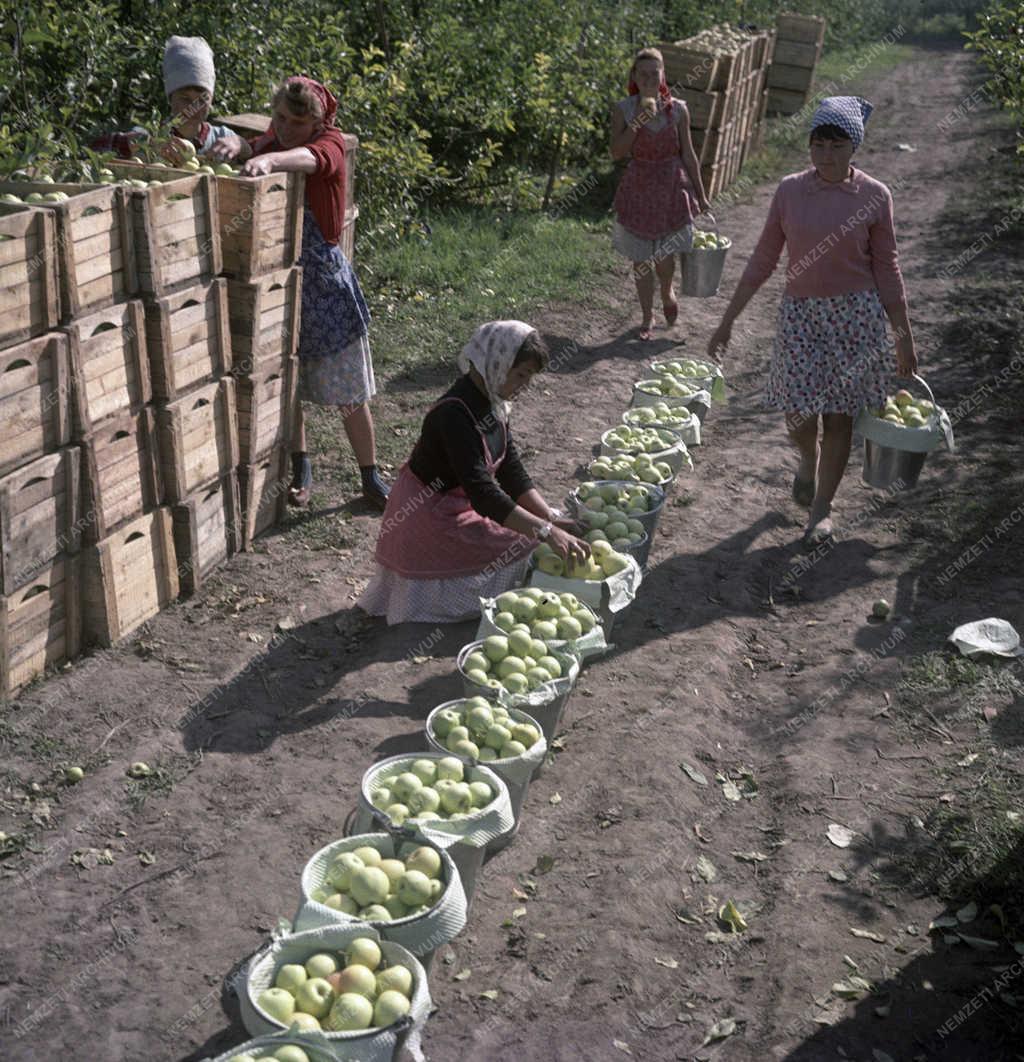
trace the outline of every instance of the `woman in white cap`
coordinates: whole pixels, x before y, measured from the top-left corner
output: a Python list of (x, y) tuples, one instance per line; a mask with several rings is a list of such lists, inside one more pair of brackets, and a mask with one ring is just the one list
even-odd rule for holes
[(419, 439), (390, 492), (376, 549), (377, 569), (358, 604), (371, 615), (385, 615), (389, 624), (404, 622), (451, 622), (479, 615), (479, 600), (522, 584), (530, 554), (539, 541), (546, 541), (559, 556), (581, 560), (590, 554), (589, 545), (575, 536), (577, 526), (550, 508), (524, 469), (509, 428), (510, 401), (529, 385), (534, 375), (548, 367), (548, 351), (537, 332), (528, 324), (515, 320), (490, 322), (477, 329), (457, 360), (462, 375), (426, 415)]
[(854, 418), (862, 406), (883, 405), (894, 360), (885, 327), (887, 317), (895, 340), (895, 367), (900, 377), (912, 376), (918, 366), (895, 238), (892, 195), (885, 185), (851, 164), (873, 106), (858, 96), (824, 98), (812, 118), (809, 142), (811, 168), (784, 177), (775, 192), (761, 236), (707, 349), (716, 358), (730, 341), (732, 325), (755, 293), (775, 270), (784, 245), (789, 249), (785, 292), (782, 298), (767, 387), (766, 405), (784, 411), (789, 436), (801, 456), (792, 489), (794, 501), (810, 509), (803, 542), (812, 547), (832, 538), (831, 506), (849, 459)]

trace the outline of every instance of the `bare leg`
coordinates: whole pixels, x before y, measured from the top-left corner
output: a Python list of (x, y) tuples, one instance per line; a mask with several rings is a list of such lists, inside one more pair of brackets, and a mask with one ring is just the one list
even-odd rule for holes
[(808, 415), (797, 413), (786, 413), (785, 418), (790, 440), (800, 453), (800, 463), (797, 474), (799, 481), (814, 484), (818, 458), (818, 415)]
[[(660, 286), (660, 290), (663, 307), (667, 308), (676, 302), (672, 286), (675, 264), (675, 255), (669, 255), (656, 261), (656, 270)], [(670, 316), (666, 309), (666, 317)]]
[(633, 267), (634, 278), (642, 315), (642, 330), (649, 331), (653, 322), (653, 308), (654, 272), (650, 262), (634, 262)]
[(851, 451), (853, 417), (841, 414), (822, 414), (823, 428), (820, 455), (818, 465), (817, 487), (808, 522), (808, 530), (818, 529), (819, 534), (830, 534), (832, 530), (830, 515), (832, 502), (845, 472)]
[(344, 428), (360, 468), (376, 465), (374, 426), (368, 401), (354, 406), (345, 406), (339, 407), (342, 413)]

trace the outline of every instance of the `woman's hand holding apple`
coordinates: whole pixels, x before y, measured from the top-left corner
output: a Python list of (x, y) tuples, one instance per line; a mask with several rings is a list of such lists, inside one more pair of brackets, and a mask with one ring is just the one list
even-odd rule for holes
[(229, 162), (238, 159), (247, 159), (251, 153), (249, 146), (240, 136), (233, 133), (217, 139), (204, 154), (208, 157), (218, 162)]
[(589, 543), (576, 537), (555, 523), (552, 527), (547, 541), (553, 551), (563, 560), (583, 561), (590, 556), (591, 551)]

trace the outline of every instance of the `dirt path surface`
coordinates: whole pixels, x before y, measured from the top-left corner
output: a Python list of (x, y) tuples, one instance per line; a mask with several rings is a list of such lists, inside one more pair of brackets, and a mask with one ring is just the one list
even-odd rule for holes
[[(992, 612), (991, 589), (964, 578), (950, 591), (926, 576), (943, 557), (919, 558), (904, 509), (970, 484), (1008, 427), (979, 414), (957, 427), (964, 456), (931, 458), (914, 501), (896, 502), (861, 486), (857, 450), (838, 499), (839, 545), (800, 571), (800, 514), (787, 498), (793, 466), (780, 421), (759, 409), (781, 278), (781, 269), (747, 312), (727, 364), (730, 401), (713, 412), (694, 475), (666, 506), (638, 602), (615, 632), (616, 650), (587, 669), (570, 703), (557, 763), (532, 787), (518, 840), (484, 868), (468, 930), (435, 963), (426, 1050), (432, 1060), (779, 1059), (996, 1059), (1016, 1057), (983, 1016), (942, 1037), (936, 1031), (993, 977), (999, 955), (941, 946), (927, 928), (944, 906), (898, 870), (913, 841), (914, 821), (939, 799), (930, 770), (965, 755), (960, 730), (907, 728), (889, 710), (903, 655), (922, 640), (936, 648), (956, 623)], [(170, 609), (123, 647), (95, 655), (26, 696), (8, 719), (3, 826), (32, 836), (3, 879), (5, 930), (0, 967), (0, 1055), (8, 1062), (76, 1056), (118, 1059), (201, 1059), (245, 1038), (223, 979), (298, 905), (298, 873), (312, 852), (341, 833), (365, 769), (380, 757), (423, 747), (422, 721), (433, 706), (458, 694), (452, 660), (475, 626), (391, 628), (361, 619), (351, 604), (368, 576), (377, 522), (358, 516), (347, 527), (360, 541), (348, 552), (309, 551), (295, 535), (277, 534), (225, 567), (195, 599)], [(981, 379), (979, 368), (942, 340), (956, 312), (956, 281), (939, 274), (953, 246), (971, 234), (935, 230), (947, 205), (970, 192), (984, 161), (1007, 137), (987, 109), (943, 135), (937, 125), (981, 79), (966, 54), (925, 50), (866, 90), (877, 105), (860, 163), (894, 188), (902, 258), (925, 372), (949, 396)], [(687, 336), (686, 352), (699, 354), (725, 299), (687, 303), (675, 336), (635, 343), (633, 296), (620, 290), (588, 321), (571, 307), (538, 320), (554, 350), (580, 348), (520, 409), (517, 423), (531, 469), (549, 497), (561, 497), (601, 431), (618, 420), (643, 363)], [(735, 244), (725, 290), (730, 291), (762, 225), (774, 185), (762, 186), (719, 217)], [(56, 789), (39, 759), (65, 748), (80, 748), (89, 776), (74, 789)], [(444, 384), (426, 375), (385, 391), (381, 412), (425, 404)], [(1000, 613), (1024, 630), (1020, 567), (1000, 585)], [(855, 970), (881, 989), (860, 1003), (838, 1002), (829, 989)], [(745, 935), (721, 935), (713, 912), (731, 898), (750, 922)], [(162, 768), (154, 781), (126, 789), (125, 766), (140, 759)], [(894, 622), (869, 622), (872, 601), (893, 600)], [(701, 1046), (713, 1022), (736, 1021), (728, 1039)], [(857, 831), (848, 849), (828, 842), (830, 823)], [(737, 783), (741, 799), (730, 800), (717, 775)], [(684, 760), (706, 778), (703, 785), (679, 769)]]

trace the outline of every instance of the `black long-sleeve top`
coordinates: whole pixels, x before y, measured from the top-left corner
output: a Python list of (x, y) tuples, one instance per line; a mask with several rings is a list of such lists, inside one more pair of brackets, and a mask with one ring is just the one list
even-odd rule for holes
[[(489, 400), (467, 375), (463, 375), (442, 397), (460, 399), (465, 406), (456, 402), (444, 402), (429, 412), (424, 419), (421, 435), (409, 460), (410, 469), (425, 485), (440, 481), (440, 489), (445, 491), (462, 486), (475, 512), (502, 524), (516, 505), (516, 500), (533, 485), (525, 469), (509, 432), (506, 445), (506, 427), (492, 414)], [(485, 438), (492, 457), (497, 458), (505, 450), (504, 456), (493, 477), (488, 473), (481, 432)]]

